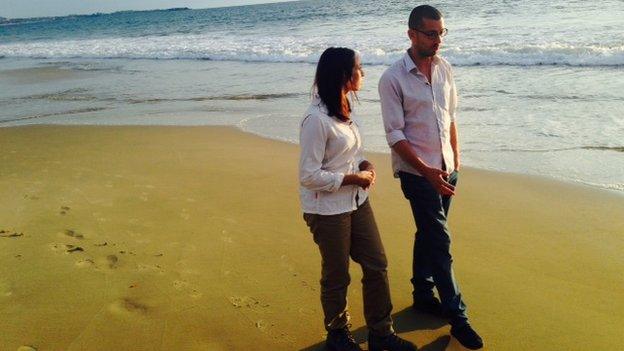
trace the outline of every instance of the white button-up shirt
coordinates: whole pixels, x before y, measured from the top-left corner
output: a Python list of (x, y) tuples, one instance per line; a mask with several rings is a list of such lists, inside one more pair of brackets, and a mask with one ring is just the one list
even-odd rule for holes
[(301, 123), (300, 134), (300, 156), (299, 171), (301, 207), (304, 213), (331, 215), (353, 211), (367, 199), (369, 193), (356, 185), (340, 186), (345, 175), (359, 172), (359, 164), (363, 161), (362, 144), (357, 124), (353, 121), (352, 116), (350, 121), (344, 122), (334, 117), (329, 116), (326, 108), (320, 99), (316, 96), (306, 112)]
[[(450, 124), (455, 121), (457, 102), (457, 95), (451, 67), (447, 61), (437, 55), (433, 57), (431, 71), (431, 82), (420, 72), (407, 52), (402, 58), (396, 62), (385, 71), (380, 79), (378, 88), (381, 101), (382, 115), (387, 141), (390, 147), (399, 141), (406, 140), (410, 143), (418, 157), (429, 166), (444, 169), (450, 173), (454, 170), (454, 154), (450, 139)], [(401, 171), (420, 175), (416, 169), (402, 159), (396, 152), (392, 149), (392, 165), (395, 176)]]

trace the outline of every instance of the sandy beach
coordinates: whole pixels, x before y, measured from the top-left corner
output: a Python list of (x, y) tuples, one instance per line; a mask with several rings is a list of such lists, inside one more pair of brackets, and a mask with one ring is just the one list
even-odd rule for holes
[[(0, 350), (213, 350), (323, 350), (324, 333), (319, 297), (320, 257), (299, 212), (297, 174), (298, 146), (262, 138), (227, 127), (175, 127), (31, 126), (0, 129)], [(530, 176), (483, 171), (466, 167), (461, 172), (459, 189), (450, 214), (455, 270), (473, 324), (485, 340), (487, 350), (617, 350), (624, 346), (624, 195)], [(461, 350), (444, 321), (411, 312), (410, 275), (414, 223), (397, 181), (391, 175), (389, 155), (371, 154), (379, 175), (371, 198), (387, 253), (397, 332), (424, 350)], [(349, 298), (357, 340), (365, 341), (359, 268), (354, 263)]]

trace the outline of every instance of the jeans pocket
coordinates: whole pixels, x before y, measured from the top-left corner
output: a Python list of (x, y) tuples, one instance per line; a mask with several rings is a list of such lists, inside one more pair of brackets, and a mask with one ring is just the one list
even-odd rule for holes
[(437, 194), (437, 192), (431, 183), (425, 178), (421, 176), (414, 175), (402, 172), (400, 175), (401, 188), (406, 199), (410, 200), (421, 199), (424, 197), (430, 197), (435, 194)]

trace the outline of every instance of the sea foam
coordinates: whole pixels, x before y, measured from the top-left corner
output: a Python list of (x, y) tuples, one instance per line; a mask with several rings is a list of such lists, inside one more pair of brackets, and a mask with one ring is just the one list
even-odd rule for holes
[[(254, 40), (232, 36), (221, 36), (216, 38), (209, 35), (177, 35), (166, 36), (106, 38), (78, 40), (42, 41), (23, 43), (10, 43), (0, 45), (0, 57), (48, 58), (52, 59), (69, 58), (96, 58), (100, 59), (113, 58), (142, 59), (199, 59), (221, 61), (271, 62), (293, 62), (316, 63), (321, 53), (326, 47), (338, 45), (347, 46), (347, 43), (333, 42), (326, 38), (303, 40), (287, 36), (258, 38)], [(450, 45), (442, 50), (442, 54), (454, 64), (461, 66), (472, 66), (476, 65), (491, 66), (505, 65), (516, 66), (558, 65), (577, 66), (624, 66), (624, 46), (574, 45), (563, 43), (556, 43), (517, 45), (509, 43), (500, 43), (494, 45), (472, 46)], [(372, 42), (360, 41), (350, 45), (361, 53), (363, 64), (384, 65), (391, 64), (403, 55), (403, 42), (399, 39), (394, 43), (381, 43), (377, 40)]]

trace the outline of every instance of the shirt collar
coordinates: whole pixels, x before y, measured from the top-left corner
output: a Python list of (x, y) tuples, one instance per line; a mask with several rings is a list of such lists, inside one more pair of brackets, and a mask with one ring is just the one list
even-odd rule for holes
[(405, 53), (403, 57), (403, 59), (404, 65), (408, 72), (410, 72), (415, 69), (418, 70), (417, 67), (410, 56), (409, 53), (408, 48)]
[[(405, 67), (408, 72), (412, 72), (412, 70), (417, 70), (415, 71), (420, 72), (412, 59), (409, 54), (409, 49), (407, 49), (403, 57), (403, 62)], [(436, 55), (434, 55), (432, 61), (432, 65), (436, 65), (439, 61), (439, 57)]]

